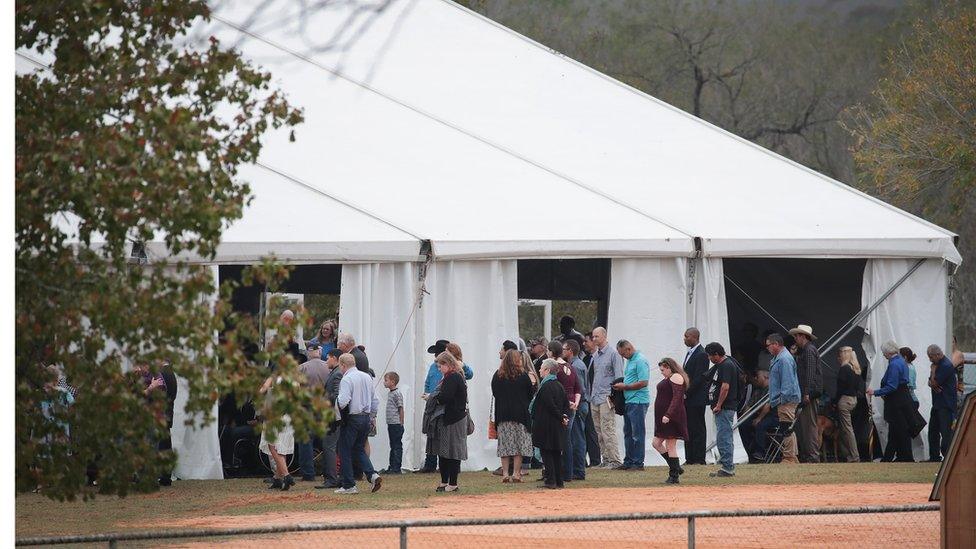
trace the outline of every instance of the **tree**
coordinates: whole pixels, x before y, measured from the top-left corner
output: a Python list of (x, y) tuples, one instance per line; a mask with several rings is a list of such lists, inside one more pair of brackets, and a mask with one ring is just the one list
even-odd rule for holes
[[(167, 363), (190, 387), (186, 411), (207, 417), (218, 395), (231, 391), (253, 394), (267, 373), (263, 366), (274, 357), (284, 382), (265, 410), (272, 430), (280, 427), (283, 414), (289, 414), (301, 434), (315, 424), (310, 411), (295, 403), (312, 402), (312, 410), (323, 410), (321, 394), (301, 390), (295, 360), (277, 358), (292, 329), (267, 318), (263, 325), (278, 330), (264, 350), (257, 350), (259, 321), (228, 310), (229, 284), (215, 303), (210, 298), (216, 287), (208, 267), (186, 263), (172, 264), (146, 254), (143, 243), (161, 239), (170, 258), (185, 253), (205, 260), (213, 257), (224, 226), (241, 215), (250, 190), (238, 177), (238, 165), (255, 161), (266, 129), (298, 125), (303, 115), (268, 84), (270, 77), (212, 39), (201, 47), (175, 45), (195, 21), (208, 18), (207, 3), (194, 0), (16, 3), (16, 46), (42, 69), (16, 77), (16, 256), (16, 481), (19, 492), (41, 485), (50, 497), (71, 499), (92, 494), (84, 489), (86, 466), (97, 462), (102, 492), (124, 495), (153, 488), (158, 473), (173, 465), (173, 455), (156, 455), (155, 440), (165, 424), (163, 399), (155, 392), (145, 397), (143, 380), (128, 367), (143, 364), (155, 373)], [(288, 272), (269, 261), (244, 278), (274, 287)], [(60, 374), (77, 390), (73, 403), (57, 385)]]
[[(888, 73), (880, 82), (874, 94), (875, 102), (854, 108), (852, 129), (858, 140), (855, 157), (861, 170), (860, 184), (865, 190), (950, 229), (960, 235), (959, 250), (965, 258), (975, 257), (976, 248), (976, 150), (976, 9), (952, 3), (935, 18), (917, 21), (912, 35), (889, 55)], [(955, 328), (964, 344), (976, 344), (976, 270), (964, 269), (955, 275)]]

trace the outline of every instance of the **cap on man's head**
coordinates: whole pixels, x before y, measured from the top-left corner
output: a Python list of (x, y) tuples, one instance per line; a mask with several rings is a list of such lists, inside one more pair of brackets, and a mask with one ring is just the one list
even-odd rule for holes
[(317, 343), (311, 343), (306, 346), (307, 351), (316, 351), (321, 349), (321, 346)]
[(518, 347), (513, 341), (509, 340), (505, 340), (502, 344), (502, 348), (507, 351), (508, 350), (516, 350), (519, 348)]
[(447, 346), (450, 342), (447, 340), (437, 340), (434, 344), (427, 348), (427, 352), (431, 354), (437, 355), (445, 351)]

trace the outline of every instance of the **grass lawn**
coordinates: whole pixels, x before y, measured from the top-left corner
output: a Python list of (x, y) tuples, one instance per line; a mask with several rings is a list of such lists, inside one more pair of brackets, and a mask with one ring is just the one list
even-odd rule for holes
[[(390, 509), (427, 506), (428, 499), (446, 496), (432, 492), (439, 480), (439, 475), (404, 474), (385, 478), (383, 489), (376, 494), (342, 497), (312, 488), (313, 483), (300, 482), (288, 492), (267, 490), (260, 479), (236, 479), (216, 481), (176, 481), (173, 486), (154, 493), (123, 498), (100, 496), (89, 502), (56, 502), (37, 494), (19, 494), (16, 498), (16, 536), (86, 534), (125, 530), (153, 529), (154, 520), (218, 515), (347, 509)], [(708, 478), (714, 466), (689, 466), (681, 479), (682, 485), (759, 484), (787, 485), (853, 483), (932, 483), (938, 470), (938, 464), (859, 463), (853, 464), (787, 465), (738, 465), (734, 479)], [(569, 488), (643, 487), (658, 486), (667, 475), (665, 466), (648, 468), (642, 473), (589, 470), (587, 481), (568, 484)], [(487, 472), (462, 472), (460, 480), (463, 494), (486, 494), (518, 490), (535, 491), (539, 471), (534, 470), (523, 485), (502, 485), (499, 478)]]

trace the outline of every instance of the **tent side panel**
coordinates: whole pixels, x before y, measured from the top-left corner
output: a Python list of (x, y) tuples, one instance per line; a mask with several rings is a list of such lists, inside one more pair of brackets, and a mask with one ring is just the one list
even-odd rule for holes
[[(652, 394), (661, 377), (656, 365), (662, 357), (671, 357), (680, 363), (684, 360), (686, 349), (683, 343), (683, 335), (686, 328), (696, 324), (702, 334), (702, 345), (713, 340), (728, 344), (727, 317), (721, 259), (706, 259), (704, 267), (700, 262), (683, 258), (649, 259), (613, 259), (611, 265), (611, 281), (608, 318), (608, 338), (612, 346), (620, 339), (628, 339), (644, 354), (651, 366), (649, 386)], [(653, 433), (653, 417), (646, 422), (647, 428), (645, 463), (651, 465), (664, 465), (663, 458), (649, 447)], [(694, 295), (689, 302), (689, 261), (695, 261), (695, 278)], [(738, 461), (746, 461), (746, 455), (739, 438), (735, 436)], [(709, 428), (709, 440), (714, 440), (714, 426), (711, 421), (705, 421)], [(622, 422), (618, 422), (618, 442), (623, 445)]]
[(419, 419), (423, 415), (422, 401), (419, 397), (423, 390), (423, 375), (420, 367), (414, 366), (415, 346), (414, 336), (416, 317), (414, 310), (416, 304), (418, 263), (371, 263), (356, 265), (343, 265), (340, 298), (340, 331), (352, 334), (358, 343), (364, 345), (370, 361), (370, 367), (376, 374), (374, 385), (380, 404), (376, 419), (377, 435), (370, 438), (372, 463), (377, 470), (387, 468), (390, 446), (384, 406), (389, 392), (383, 387), (383, 377), (386, 372), (395, 371), (399, 376), (398, 387), (404, 397), (403, 467), (410, 469), (417, 467), (411, 447), (419, 442)]
[[(439, 261), (431, 264), (426, 280), (426, 288), (431, 294), (426, 295), (419, 311), (423, 324), (417, 345), (425, 348), (438, 339), (445, 339), (459, 344), (463, 351), (463, 361), (474, 370), (474, 378), (467, 382), (470, 413), (475, 425), (475, 432), (467, 439), (468, 459), (461, 464), (465, 470), (480, 470), (486, 467), (495, 468), (498, 464), (496, 441), (487, 439), (487, 426), (491, 396), (490, 381), (499, 364), (498, 353), (502, 341), (518, 339), (517, 292), (517, 262), (513, 260), (486, 260), (482, 261)], [(424, 414), (418, 392), (408, 405), (414, 405), (418, 417)], [(415, 366), (416, 370), (425, 372), (433, 357), (425, 355), (425, 361)]]
[[(870, 365), (869, 387), (878, 388), (888, 363), (880, 351), (881, 345), (888, 341), (895, 341), (900, 347), (909, 346), (918, 357), (915, 364), (917, 384), (916, 396), (919, 402), (919, 412), (928, 419), (931, 406), (931, 394), (926, 385), (929, 369), (925, 351), (929, 344), (937, 344), (944, 350), (951, 348), (947, 322), (947, 265), (943, 260), (931, 259), (925, 262), (861, 323), (866, 332), (862, 345)], [(873, 259), (866, 262), (862, 290), (862, 309), (871, 306), (907, 272), (917, 261), (909, 259)], [(887, 424), (883, 418), (883, 400), (874, 398), (873, 414), (874, 422), (883, 438), (887, 441)], [(927, 458), (927, 428), (913, 440), (913, 453), (917, 460)]]

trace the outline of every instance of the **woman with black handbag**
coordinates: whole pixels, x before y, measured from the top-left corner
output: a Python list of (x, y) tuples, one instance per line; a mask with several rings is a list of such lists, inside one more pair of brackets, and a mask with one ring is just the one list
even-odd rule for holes
[(440, 456), (441, 483), (435, 491), (442, 492), (455, 492), (459, 490), (458, 479), (461, 461), (467, 459), (466, 439), (469, 434), (469, 421), (467, 407), (467, 390), (461, 363), (449, 352), (445, 351), (436, 356), (436, 363), (443, 376), (437, 388), (427, 400), (437, 406), (443, 406), (443, 413), (433, 419), (427, 441), (427, 454)]

